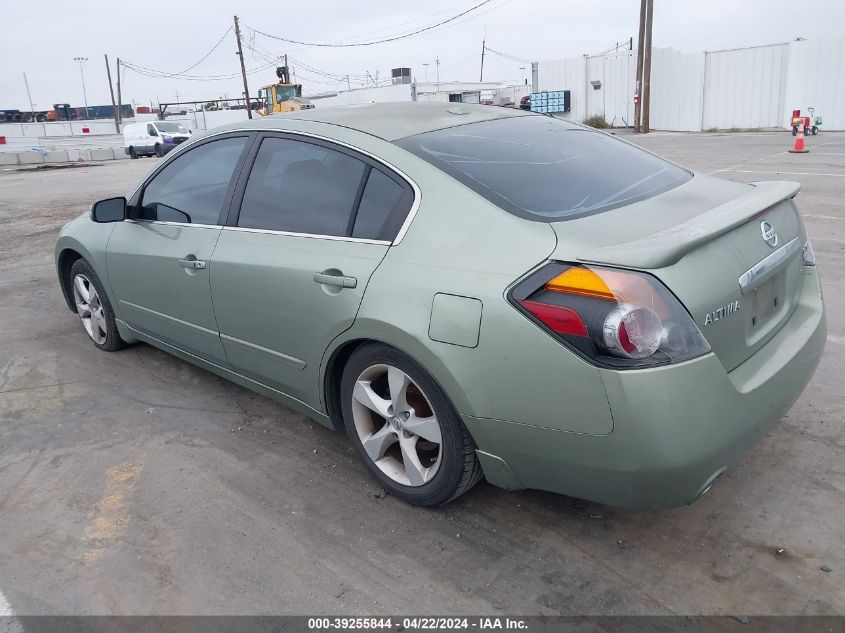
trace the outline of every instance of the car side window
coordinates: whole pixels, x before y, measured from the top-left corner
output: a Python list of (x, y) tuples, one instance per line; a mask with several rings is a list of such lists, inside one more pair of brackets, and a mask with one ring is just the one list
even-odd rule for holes
[(320, 145), (291, 139), (270, 137), (263, 140), (258, 152), (245, 189), (238, 220), (238, 227), (274, 230), (317, 235), (346, 236), (357, 195), (366, 166), (364, 162), (345, 154)]
[(147, 131), (149, 136), (158, 136), (158, 134), (156, 128), (151, 124), (147, 124)]
[(391, 241), (396, 237), (409, 211), (413, 201), (413, 193), (409, 186), (404, 186), (378, 169), (373, 168), (370, 172), (356, 215), (352, 235), (357, 238), (376, 239)]
[(233, 137), (205, 143), (178, 156), (160, 171), (145, 185), (136, 218), (141, 219), (216, 225), (225, 201), (225, 197), (239, 160), (247, 141), (247, 137)]

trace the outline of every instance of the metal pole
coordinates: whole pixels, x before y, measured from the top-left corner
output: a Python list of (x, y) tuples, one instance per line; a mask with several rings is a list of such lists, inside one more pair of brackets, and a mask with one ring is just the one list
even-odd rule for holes
[(244, 95), (246, 102), (247, 113), (249, 119), (252, 119), (251, 101), (249, 94), (247, 78), (241, 42), (241, 37), (238, 18), (235, 14), (234, 19), (234, 24), (238, 50), (236, 54), (239, 56), (240, 65), (243, 79)]
[(425, 70), (426, 83), (428, 83), (428, 73), (427, 75), (429, 65), (431, 65), (428, 63), (423, 63), (422, 65), (424, 66)]
[(437, 56), (435, 61), (436, 69), (436, 81), (439, 88), (439, 67), (440, 63), (439, 60), (439, 56)]
[(634, 108), (634, 129), (637, 134), (641, 131), (641, 109), (642, 93), (641, 95), (644, 49), (645, 16), (646, 12), (647, 0), (641, 0), (638, 43), (637, 62), (636, 70), (635, 91), (637, 98)]
[(29, 87), (27, 77), (25, 72), (23, 72), (23, 76), (26, 88), (29, 103), (32, 116), (34, 123), (36, 117), (34, 107), (31, 98), (30, 88)]
[(486, 45), (486, 38), (482, 43), (481, 63), (480, 74), (480, 82), (483, 82), (483, 70), (485, 53)]
[(350, 78), (350, 77), (348, 74), (346, 77), (347, 85), (348, 92), (349, 91), (351, 91)]
[(80, 67), (80, 70), (85, 107), (85, 114), (86, 120), (89, 116), (89, 111), (87, 99), (87, 94), (85, 85), (83, 63), (88, 61), (88, 57), (75, 57), (74, 60), (78, 62)]
[(112, 105), (113, 107), (113, 115), (115, 123), (116, 133), (120, 134), (120, 128), (115, 100), (114, 90), (111, 77), (108, 56), (107, 54), (104, 54), (105, 63), (106, 67)]
[(123, 113), (122, 108), (121, 81), (121, 63), (118, 57), (116, 61), (117, 85), (117, 118), (118, 124), (122, 123), (122, 117)]
[(648, 134), (650, 130), (650, 89), (651, 67), (652, 37), (653, 0), (647, 0), (646, 28), (645, 39), (645, 50), (643, 74), (642, 117), (641, 131)]

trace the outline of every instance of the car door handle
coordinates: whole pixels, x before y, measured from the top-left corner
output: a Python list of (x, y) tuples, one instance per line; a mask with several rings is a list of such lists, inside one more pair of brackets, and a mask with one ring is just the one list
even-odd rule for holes
[(314, 282), (325, 285), (337, 286), (343, 288), (356, 288), (357, 284), (357, 279), (353, 277), (332, 274), (321, 272), (315, 272), (313, 276)]
[(181, 267), (188, 269), (206, 269), (206, 261), (194, 259), (186, 258), (184, 259), (179, 259), (178, 262)]

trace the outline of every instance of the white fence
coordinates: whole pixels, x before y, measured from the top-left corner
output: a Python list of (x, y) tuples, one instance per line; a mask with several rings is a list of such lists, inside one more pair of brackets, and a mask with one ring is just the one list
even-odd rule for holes
[[(788, 43), (720, 51), (683, 52), (670, 48), (652, 49), (650, 126), (655, 129), (689, 131), (714, 129), (788, 127), (792, 110), (814, 106), (816, 114), (824, 117), (824, 130), (845, 130), (845, 38), (835, 40), (797, 41)], [(537, 90), (571, 90), (571, 111), (566, 118), (579, 121), (590, 115), (601, 114), (616, 126), (630, 126), (633, 119), (636, 66), (636, 52), (625, 52), (537, 62)]]

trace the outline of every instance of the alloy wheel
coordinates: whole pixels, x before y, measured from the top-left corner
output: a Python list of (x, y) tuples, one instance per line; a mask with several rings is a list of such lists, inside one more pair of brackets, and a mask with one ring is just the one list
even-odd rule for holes
[(402, 485), (416, 487), (431, 481), (439, 469), (442, 455), (442, 437), (440, 424), (427, 396), (408, 374), (393, 365), (377, 364), (365, 369), (355, 381), (352, 396), (352, 415), (355, 428), (365, 452), (380, 470), (394, 481)]
[(92, 340), (99, 345), (105, 344), (107, 336), (107, 325), (105, 313), (97, 291), (89, 279), (84, 274), (77, 274), (73, 281), (73, 290), (74, 300), (78, 314), (86, 331)]

